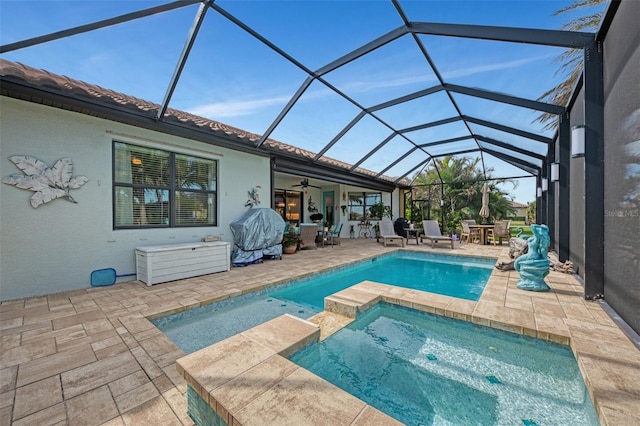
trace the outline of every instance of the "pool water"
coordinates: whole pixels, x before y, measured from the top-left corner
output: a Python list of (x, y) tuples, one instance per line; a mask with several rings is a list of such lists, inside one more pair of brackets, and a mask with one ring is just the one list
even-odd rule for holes
[(292, 355), (291, 360), (400, 421), (408, 425), (599, 425), (598, 419), (575, 360), (568, 347), (447, 318), (418, 312), (381, 303), (360, 316), (357, 320), (324, 341), (310, 346)]
[(381, 257), (368, 262), (318, 277), (304, 285), (292, 286), (270, 293), (272, 297), (293, 301), (320, 310), (324, 308), (324, 298), (346, 288), (366, 280), (440, 294), (474, 301), (478, 301), (495, 265), (495, 259), (473, 258), (458, 256), (436, 255), (406, 252), (398, 252), (391, 256)]
[(306, 319), (322, 311), (325, 297), (365, 280), (372, 281), (442, 294), (470, 300), (478, 300), (491, 274), (495, 259), (416, 253), (406, 251), (388, 254), (352, 265), (316, 274), (267, 289), (153, 320), (152, 322), (186, 353), (193, 352), (281, 315), (287, 313)]

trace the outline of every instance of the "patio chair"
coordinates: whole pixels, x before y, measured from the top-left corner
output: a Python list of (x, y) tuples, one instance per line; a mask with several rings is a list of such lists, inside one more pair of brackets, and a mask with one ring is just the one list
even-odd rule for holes
[(379, 222), (380, 234), (379, 238), (381, 238), (385, 247), (387, 246), (387, 243), (400, 243), (404, 248), (404, 237), (397, 235), (394, 229), (394, 226), (392, 221), (388, 219), (384, 219)]
[(450, 237), (442, 235), (440, 229), (438, 222), (435, 220), (423, 220), (423, 233), (421, 236), (421, 241), (425, 240), (423, 239), (431, 240), (432, 249), (434, 248), (436, 243), (440, 241), (446, 242), (449, 241), (453, 250), (454, 246), (453, 239)]
[(496, 245), (496, 241), (499, 241), (502, 246), (502, 238), (508, 241), (511, 237), (510, 232), (510, 221), (506, 220), (507, 221), (496, 221), (493, 229), (487, 229), (487, 241), (492, 241), (494, 246)]
[(314, 223), (300, 223), (300, 237), (302, 240), (300, 247), (301, 250), (306, 249), (317, 249), (316, 242), (316, 237), (318, 233), (318, 225)]
[[(467, 243), (471, 242), (475, 242), (480, 243), (481, 237), (480, 230), (476, 228), (472, 229), (471, 230), (470, 225), (475, 225), (475, 221), (470, 221), (464, 220), (461, 222), (462, 228), (461, 239), (461, 243), (466, 239)], [(469, 222), (474, 222), (473, 224)]]
[(340, 234), (342, 227), (342, 223), (338, 223), (330, 228), (328, 232), (325, 235), (325, 239), (327, 243), (327, 244), (331, 244), (332, 248), (336, 240), (339, 246), (340, 244)]

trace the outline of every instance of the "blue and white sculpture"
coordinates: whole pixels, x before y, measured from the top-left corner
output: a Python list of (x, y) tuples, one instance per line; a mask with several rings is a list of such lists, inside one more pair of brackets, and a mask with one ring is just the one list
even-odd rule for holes
[(544, 278), (549, 274), (549, 269), (550, 263), (548, 259), (548, 250), (550, 243), (548, 227), (545, 225), (534, 224), (530, 226), (534, 236), (528, 239), (528, 252), (515, 260), (514, 265), (515, 270), (519, 272), (520, 276), (517, 287), (524, 290), (545, 292), (550, 290), (550, 287), (544, 282)]

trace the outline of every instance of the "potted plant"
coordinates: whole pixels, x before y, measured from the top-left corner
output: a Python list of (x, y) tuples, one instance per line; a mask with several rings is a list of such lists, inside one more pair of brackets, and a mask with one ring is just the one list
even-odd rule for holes
[(455, 220), (450, 220), (447, 224), (446, 228), (442, 231), (445, 231), (448, 235), (452, 237), (457, 232), (458, 226), (458, 222)]
[(283, 253), (288, 254), (294, 254), (297, 250), (299, 245), (302, 241), (300, 237), (297, 233), (293, 232), (288, 233), (284, 234), (282, 242), (283, 249)]
[(318, 222), (322, 221), (322, 220), (324, 216), (320, 213), (314, 213), (310, 215), (310, 219), (314, 222), (318, 223)]
[[(387, 217), (392, 219), (391, 207), (386, 205), (381, 201), (380, 201), (369, 208), (370, 214), (373, 219), (383, 219)], [(375, 234), (377, 241), (380, 235), (380, 230), (379, 223), (376, 223), (373, 227), (374, 234)]]

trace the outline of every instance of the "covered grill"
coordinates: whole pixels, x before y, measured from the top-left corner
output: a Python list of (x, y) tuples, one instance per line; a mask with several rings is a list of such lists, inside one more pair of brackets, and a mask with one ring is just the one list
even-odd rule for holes
[(282, 247), (281, 243), (285, 227), (285, 222), (279, 214), (270, 208), (252, 208), (246, 212), (243, 216), (231, 223), (230, 227), (234, 237), (234, 244), (231, 255), (231, 261), (234, 266), (244, 266), (255, 263), (260, 263), (264, 259), (282, 258)]

